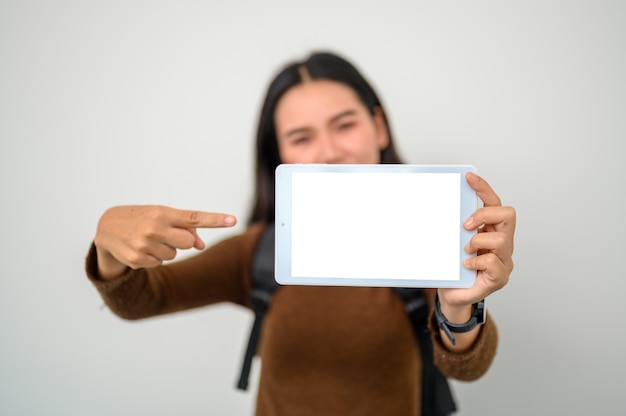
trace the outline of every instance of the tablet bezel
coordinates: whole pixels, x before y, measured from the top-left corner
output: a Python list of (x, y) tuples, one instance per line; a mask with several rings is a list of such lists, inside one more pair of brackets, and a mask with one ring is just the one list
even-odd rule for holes
[[(478, 172), (473, 165), (419, 165), (397, 164), (360, 165), (326, 164), (281, 164), (275, 170), (275, 222), (276, 226), (275, 249), (275, 279), (279, 284), (288, 285), (400, 287), (419, 287), (424, 288), (447, 287), (469, 287), (473, 285), (476, 277), (476, 271), (463, 268), (463, 260), (474, 255), (465, 254), (464, 247), (476, 232), (463, 229), (463, 222), (476, 211), (478, 203), (476, 192), (466, 183), (466, 172)], [(292, 175), (299, 172), (311, 173), (320, 172), (340, 173), (344, 172), (389, 173), (458, 173), (460, 181), (460, 203), (459, 234), (460, 238), (458, 262), (459, 271), (458, 280), (429, 279), (425, 277), (410, 279), (343, 277), (292, 276), (291, 252), (292, 248), (291, 231)]]

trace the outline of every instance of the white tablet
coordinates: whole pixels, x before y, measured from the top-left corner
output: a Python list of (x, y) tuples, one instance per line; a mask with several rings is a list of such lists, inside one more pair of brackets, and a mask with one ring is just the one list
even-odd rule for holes
[(275, 278), (279, 284), (313, 285), (411, 287), (469, 287), (474, 283), (476, 272), (462, 267), (462, 261), (469, 256), (464, 251), (464, 247), (476, 231), (465, 231), (462, 224), (477, 209), (477, 195), (466, 182), (465, 174), (469, 171), (476, 172), (475, 167), (467, 165), (329, 165), (303, 164), (278, 166), (275, 177), (276, 203)]

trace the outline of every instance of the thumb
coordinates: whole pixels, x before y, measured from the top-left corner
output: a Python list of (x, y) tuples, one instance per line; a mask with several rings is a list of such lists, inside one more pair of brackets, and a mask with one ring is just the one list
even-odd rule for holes
[(198, 234), (196, 229), (194, 228), (187, 228), (188, 231), (193, 235), (194, 239), (194, 243), (193, 247), (198, 250), (202, 250), (204, 249), (206, 245), (203, 240), (202, 240)]

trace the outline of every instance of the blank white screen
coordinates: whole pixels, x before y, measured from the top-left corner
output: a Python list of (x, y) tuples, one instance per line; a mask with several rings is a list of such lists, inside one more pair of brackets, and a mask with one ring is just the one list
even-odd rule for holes
[(299, 277), (459, 280), (460, 254), (460, 173), (412, 173), (322, 172), (315, 173), (295, 172), (292, 178), (292, 276)]

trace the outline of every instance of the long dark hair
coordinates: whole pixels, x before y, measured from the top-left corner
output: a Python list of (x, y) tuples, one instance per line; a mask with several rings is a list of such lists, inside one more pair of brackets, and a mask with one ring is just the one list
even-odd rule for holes
[[(282, 69), (270, 84), (261, 111), (256, 138), (255, 193), (251, 214), (248, 223), (261, 222), (270, 223), (274, 221), (275, 210), (274, 193), (274, 173), (276, 168), (281, 162), (279, 154), (275, 128), (274, 115), (277, 104), (283, 94), (292, 87), (306, 81), (302, 79), (303, 73), (313, 79), (327, 79), (342, 83), (353, 89), (373, 116), (377, 107), (382, 108), (381, 102), (372, 87), (355, 67), (345, 59), (335, 54), (327, 52), (318, 52), (310, 55), (306, 60), (293, 62)], [(389, 145), (381, 151), (381, 163), (403, 163), (395, 149), (389, 124), (383, 110), (383, 118), (389, 134)]]

